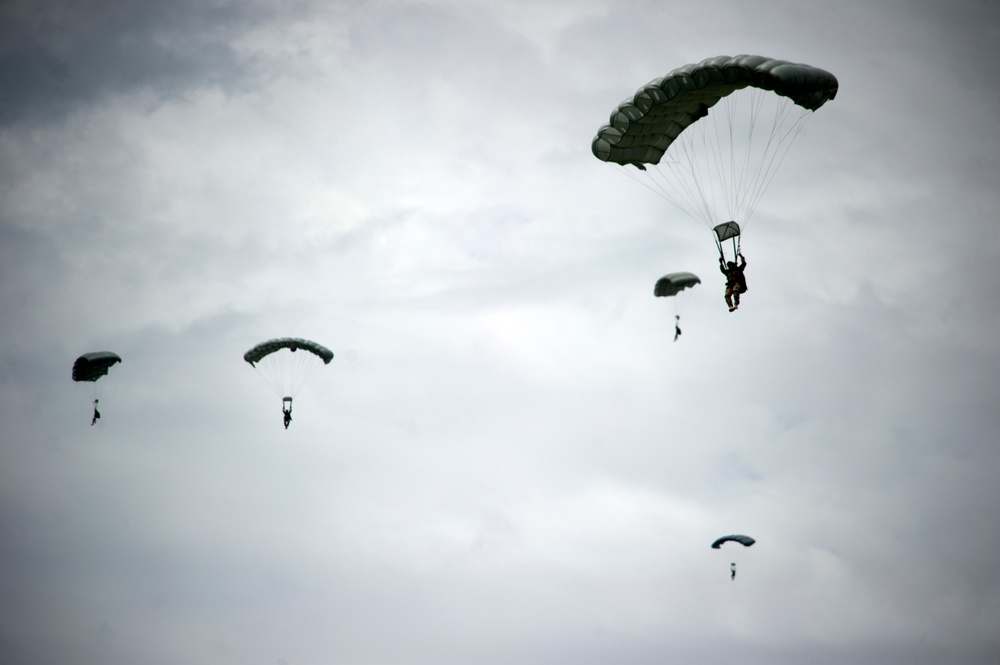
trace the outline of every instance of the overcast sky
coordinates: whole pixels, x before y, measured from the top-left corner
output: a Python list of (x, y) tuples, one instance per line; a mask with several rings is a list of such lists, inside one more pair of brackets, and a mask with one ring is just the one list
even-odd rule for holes
[[(1000, 162), (1000, 9), (992, 2), (600, 1), (142, 2), (121, 0), (9, 0), (0, 7), (0, 661), (18, 665), (311, 665), (445, 665), (800, 664), (994, 664), (1000, 661), (1000, 403)], [(808, 63), (836, 74), (841, 92), (807, 122), (743, 236), (750, 289), (737, 313), (727, 312), (711, 234), (590, 151), (591, 139), (616, 105), (646, 82), (688, 62), (743, 52)], [(336, 354), (295, 398), (295, 422), (283, 429), (279, 399), (241, 358), (258, 341), (287, 335), (317, 340)], [(75, 357), (105, 349), (124, 358), (100, 383), (102, 421), (90, 427), (92, 392), (69, 378)], [(703, 283), (682, 295), (682, 339), (673, 343), (673, 303), (651, 295), (656, 278), (676, 270), (698, 273)], [(708, 544), (728, 532), (752, 535), (757, 545), (713, 551)]]

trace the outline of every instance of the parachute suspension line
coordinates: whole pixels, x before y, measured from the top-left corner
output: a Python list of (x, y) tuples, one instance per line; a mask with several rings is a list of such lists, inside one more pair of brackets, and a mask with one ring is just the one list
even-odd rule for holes
[(292, 352), (287, 364), (287, 373), (284, 379), (284, 384), (288, 391), (287, 396), (296, 396), (306, 382), (318, 368), (322, 366), (322, 361), (309, 352), (301, 349)]
[[(698, 164), (697, 155), (701, 154), (706, 155), (703, 166), (695, 176), (699, 191), (704, 202), (706, 216), (705, 221), (707, 226), (711, 228), (716, 224), (719, 213), (715, 205), (718, 194), (725, 202), (727, 187), (722, 150), (722, 142), (719, 137), (718, 121), (714, 114), (710, 114), (712, 134), (708, 131), (708, 124), (703, 125), (700, 130), (692, 133), (692, 141), (688, 143), (689, 155), (688, 160), (693, 164)], [(713, 163), (710, 157), (714, 157), (714, 172), (720, 175), (718, 180), (721, 191), (717, 194), (714, 186), (715, 180), (712, 176)], [(701, 138), (701, 151), (694, 151), (694, 139)], [(708, 196), (704, 194), (702, 183), (707, 183), (709, 191)]]
[(713, 199), (711, 192), (706, 192), (704, 184), (711, 186), (713, 180), (700, 173), (701, 165), (696, 157), (697, 153), (694, 148), (694, 137), (682, 133), (672, 144), (672, 159), (655, 166), (655, 171), (647, 171), (662, 192), (662, 196), (689, 216), (707, 228), (712, 229), (713, 213), (711, 203)]
[[(760, 194), (767, 188), (763, 184), (767, 177), (767, 172), (774, 160), (774, 152), (772, 148), (777, 129), (786, 113), (788, 102), (781, 103), (784, 98), (778, 98), (775, 107), (771, 130), (764, 147), (760, 152), (760, 156), (755, 165), (751, 169), (751, 160), (753, 156), (753, 141), (757, 134), (758, 122), (762, 113), (765, 96), (759, 91), (753, 90), (749, 92), (750, 104), (750, 129), (748, 139), (748, 147), (745, 155), (744, 172), (747, 176), (747, 181), (743, 186), (740, 204), (747, 206), (744, 227), (760, 199)], [(771, 158), (766, 169), (764, 164), (770, 154)]]
[[(640, 176), (624, 165), (618, 165), (622, 172), (635, 181), (664, 199), (683, 213), (697, 221), (703, 221), (695, 209), (697, 198), (681, 189), (681, 184), (687, 185), (687, 180), (678, 177), (679, 183), (673, 182), (662, 173), (660, 165), (646, 164), (645, 178)], [(670, 184), (674, 184), (680, 198), (671, 192)]]
[(771, 162), (768, 166), (766, 176), (762, 181), (758, 191), (752, 201), (751, 210), (755, 210), (757, 206), (784, 160), (792, 143), (801, 131), (811, 112), (802, 109), (792, 125), (785, 132), (779, 140), (777, 149), (771, 158)]
[(678, 207), (683, 211), (685, 210), (671, 199), (668, 192), (664, 190), (662, 185), (653, 178), (647, 169), (647, 178), (640, 177), (625, 165), (617, 164), (622, 173), (623, 173), (636, 182), (658, 195), (666, 199), (671, 203)]
[(703, 125), (700, 131), (691, 132), (687, 130), (679, 135), (671, 147), (678, 155), (677, 165), (687, 165), (686, 171), (681, 171), (678, 167), (673, 170), (678, 186), (682, 186), (686, 196), (698, 213), (695, 217), (709, 230), (713, 227), (717, 212), (714, 205), (716, 198), (714, 180), (711, 176), (712, 168), (711, 160), (703, 157), (699, 160), (699, 155), (713, 155), (707, 131)]
[[(796, 106), (789, 100), (782, 98), (775, 110), (771, 128), (765, 149), (762, 151), (756, 168), (753, 172), (755, 176), (751, 185), (746, 188), (744, 199), (741, 203), (746, 209), (745, 222), (749, 220), (774, 178), (784, 160), (791, 145), (802, 129), (811, 112)], [(788, 116), (798, 113), (791, 121)], [(762, 100), (764, 95), (754, 92)], [(758, 107), (762, 106), (762, 102), (758, 102)]]
[[(743, 162), (740, 168), (741, 175), (736, 200), (734, 204), (741, 214), (741, 222), (744, 226), (749, 220), (749, 210), (742, 208), (746, 199), (746, 194), (752, 187), (750, 182), (756, 182), (759, 175), (759, 166), (755, 169), (751, 169), (751, 163), (758, 120), (764, 103), (764, 96), (759, 91), (751, 89), (746, 95), (735, 95), (730, 98), (733, 102), (733, 111), (731, 115), (731, 119), (736, 117), (736, 111), (735, 106), (737, 98), (745, 96), (749, 98), (749, 109), (748, 121), (749, 125), (747, 142), (743, 157)], [(768, 150), (765, 146), (764, 153)]]
[(279, 364), (271, 354), (263, 358), (256, 363), (256, 367), (261, 378), (268, 386), (271, 390), (280, 396), (282, 383), (282, 372)]
[(625, 165), (618, 164), (620, 171), (636, 182), (664, 199), (676, 207), (682, 212), (693, 217), (693, 213), (672, 197), (667, 189), (654, 176), (653, 172), (649, 171), (648, 167), (653, 165), (647, 165), (646, 177), (640, 177)]
[(261, 378), (278, 397), (296, 396), (303, 386), (323, 365), (322, 360), (306, 350), (300, 349), (293, 352), (282, 350), (260, 359), (255, 365)]
[[(718, 163), (717, 169), (720, 176), (720, 181), (724, 183), (724, 195), (726, 202), (728, 220), (735, 220), (739, 217), (738, 202), (738, 194), (740, 190), (743, 171), (737, 169), (736, 148), (736, 142), (734, 130), (734, 118), (736, 114), (737, 96), (730, 96), (723, 99), (722, 102), (726, 111), (724, 115), (727, 121), (728, 139), (728, 162), (724, 158), (721, 144), (717, 147), (716, 156)], [(727, 175), (725, 167), (727, 163), (729, 168)]]

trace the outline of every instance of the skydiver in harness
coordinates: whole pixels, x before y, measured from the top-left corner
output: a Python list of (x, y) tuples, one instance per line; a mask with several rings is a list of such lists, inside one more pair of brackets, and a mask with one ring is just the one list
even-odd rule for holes
[[(739, 308), (740, 294), (747, 292), (747, 287), (744, 272), (746, 261), (740, 250), (741, 229), (734, 220), (717, 225), (713, 230), (716, 236), (716, 244), (720, 254), (720, 270), (727, 278), (725, 297), (730, 313)], [(732, 240), (732, 252), (740, 261), (739, 265), (734, 261), (726, 261), (722, 243), (727, 240)]]
[(101, 415), (97, 407), (99, 400), (95, 398), (94, 402), (94, 406), (93, 415), (92, 419), (91, 426), (94, 426), (101, 417)]
[(747, 264), (741, 252), (736, 255), (740, 261), (738, 266), (736, 262), (730, 261), (726, 262), (724, 258), (720, 257), (720, 271), (726, 276), (727, 280), (725, 294), (725, 300), (731, 312), (739, 308), (740, 300), (740, 294), (746, 292), (747, 288), (744, 270)]
[(731, 580), (735, 580), (736, 572), (736, 563), (732, 562), (730, 567), (731, 573)]
[(675, 331), (674, 342), (676, 342), (679, 337), (682, 333), (681, 329), (679, 326), (679, 320), (680, 316), (675, 314)]
[(292, 397), (283, 397), (283, 405), (282, 407), (284, 427), (287, 430), (289, 426), (292, 419)]

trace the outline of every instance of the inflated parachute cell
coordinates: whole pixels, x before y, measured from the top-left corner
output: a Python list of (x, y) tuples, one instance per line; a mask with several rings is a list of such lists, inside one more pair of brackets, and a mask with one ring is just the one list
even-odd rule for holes
[(608, 124), (601, 127), (592, 142), (592, 150), (597, 159), (627, 165), (659, 164), (663, 154), (685, 129), (708, 113), (719, 100), (743, 88), (752, 87), (774, 92), (806, 110), (815, 111), (836, 96), (839, 84), (836, 78), (827, 71), (807, 65), (751, 55), (719, 56), (681, 67), (639, 89), (633, 97), (622, 102), (612, 113)]
[(103, 376), (107, 375), (110, 368), (117, 363), (122, 361), (121, 357), (112, 352), (106, 351), (87, 353), (77, 358), (73, 365), (72, 372), (72, 380), (76, 382), (94, 382)]
[(244, 355), (244, 360), (253, 366), (263, 358), (282, 349), (288, 349), (293, 352), (301, 350), (314, 354), (322, 360), (324, 364), (329, 364), (335, 355), (327, 348), (315, 342), (299, 338), (276, 338), (261, 343), (248, 350)]
[(654, 295), (658, 297), (667, 297), (676, 295), (686, 288), (689, 288), (701, 283), (699, 278), (692, 273), (686, 272), (670, 273), (662, 277), (656, 282), (654, 289)]
[(735, 542), (743, 545), (747, 547), (751, 546), (756, 542), (754, 538), (744, 535), (728, 535), (719, 538), (711, 544), (711, 548), (716, 549), (720, 549), (722, 545), (727, 542)]

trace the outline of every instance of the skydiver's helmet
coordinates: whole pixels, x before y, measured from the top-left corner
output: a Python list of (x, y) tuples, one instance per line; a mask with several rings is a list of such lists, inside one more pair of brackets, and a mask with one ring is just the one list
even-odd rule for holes
[(736, 268), (737, 266), (736, 262), (732, 261), (728, 261), (727, 263), (727, 267), (731, 268)]

